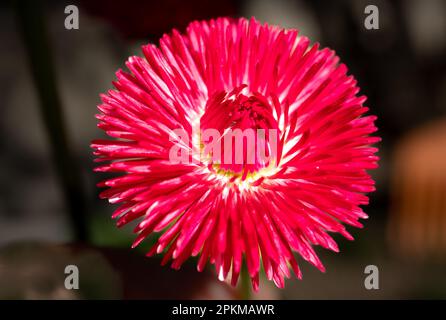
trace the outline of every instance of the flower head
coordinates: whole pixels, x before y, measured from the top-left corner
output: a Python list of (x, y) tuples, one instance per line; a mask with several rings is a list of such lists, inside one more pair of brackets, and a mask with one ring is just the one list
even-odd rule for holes
[[(131, 56), (126, 64), (131, 73), (117, 72), (116, 89), (102, 96), (98, 126), (114, 139), (94, 141), (92, 145), (99, 162), (106, 161), (96, 171), (125, 173), (121, 176), (102, 182), (100, 186), (109, 188), (100, 196), (120, 205), (113, 215), (119, 227), (137, 219), (135, 247), (152, 233), (161, 233), (159, 238), (147, 255), (164, 252), (163, 264), (171, 260), (173, 268), (179, 268), (189, 256), (198, 256), (198, 270), (202, 271), (208, 261), (215, 266), (220, 279), (230, 278), (234, 286), (237, 281), (244, 260), (254, 288), (258, 288), (260, 266), (262, 262), (267, 278), (282, 288), (291, 270), (302, 278), (295, 256), (299, 255), (324, 272), (324, 268), (313, 248), (315, 244), (338, 252), (338, 246), (328, 233), (339, 233), (349, 239), (353, 239), (343, 224), (361, 227), (360, 218), (368, 218), (359, 206), (368, 204), (367, 192), (374, 191), (374, 183), (366, 171), (377, 167), (376, 148), (370, 146), (380, 140), (369, 135), (376, 131), (375, 116), (363, 116), (369, 109), (363, 106), (366, 97), (357, 95), (359, 90), (353, 77), (346, 75), (347, 69), (331, 49), (321, 49), (296, 31), (262, 24), (255, 20), (219, 18), (215, 20), (191, 23), (183, 35), (176, 31), (162, 37), (158, 46), (150, 44), (142, 47), (145, 58)], [(247, 143), (249, 129), (254, 131), (255, 144)], [(225, 144), (236, 139), (235, 131), (243, 133), (237, 144)], [(185, 134), (186, 139), (179, 139), (178, 129)], [(180, 153), (182, 161), (172, 161)]]

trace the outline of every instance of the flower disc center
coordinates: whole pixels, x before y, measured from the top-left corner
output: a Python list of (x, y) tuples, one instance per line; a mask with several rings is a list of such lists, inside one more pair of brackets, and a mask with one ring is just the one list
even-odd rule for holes
[(245, 87), (239, 87), (229, 93), (223, 92), (218, 92), (211, 96), (206, 105), (205, 111), (200, 120), (200, 129), (201, 133), (200, 142), (204, 158), (208, 160), (209, 168), (216, 173), (225, 175), (243, 181), (249, 177), (258, 176), (260, 170), (268, 167), (276, 162), (279, 130), (277, 121), (274, 117), (272, 108), (267, 99), (259, 94), (246, 95), (242, 93)]

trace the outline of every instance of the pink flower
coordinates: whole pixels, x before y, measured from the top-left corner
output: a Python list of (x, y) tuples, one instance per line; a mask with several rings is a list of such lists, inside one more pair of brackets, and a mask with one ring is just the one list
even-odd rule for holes
[[(145, 58), (131, 56), (126, 64), (131, 73), (117, 72), (116, 89), (102, 96), (98, 126), (114, 139), (93, 141), (97, 161), (108, 163), (97, 168), (98, 172), (123, 172), (121, 176), (103, 182), (99, 186), (108, 188), (100, 196), (120, 205), (113, 215), (120, 227), (138, 218), (134, 248), (152, 233), (162, 233), (147, 255), (165, 252), (163, 264), (172, 259), (172, 268), (179, 268), (189, 256), (199, 256), (197, 270), (202, 271), (208, 260), (215, 266), (220, 279), (230, 278), (233, 285), (237, 283), (242, 264), (245, 259), (254, 290), (258, 290), (260, 266), (262, 262), (267, 277), (279, 287), (284, 287), (284, 279), (290, 277), (290, 268), (301, 279), (296, 253), (322, 271), (324, 267), (313, 249), (314, 244), (337, 252), (339, 248), (328, 232), (338, 232), (348, 239), (353, 239), (342, 223), (362, 228), (359, 218), (368, 218), (359, 206), (368, 204), (367, 192), (374, 191), (374, 182), (365, 170), (377, 168), (376, 148), (370, 146), (381, 139), (369, 135), (376, 131), (375, 116), (361, 116), (369, 110), (363, 106), (366, 97), (357, 95), (359, 90), (353, 77), (346, 75), (347, 69), (329, 48), (321, 49), (296, 31), (262, 24), (255, 20), (219, 18), (215, 20), (191, 23), (184, 35), (175, 31), (163, 36), (158, 47), (150, 44), (142, 48)], [(243, 163), (214, 161), (212, 152), (203, 151), (204, 140), (199, 130), (215, 129), (225, 137), (227, 129), (278, 129), (277, 137), (265, 136), (262, 140), (271, 157), (265, 161), (246, 145), (242, 145)], [(190, 163), (173, 163), (169, 154), (173, 147), (188, 151), (200, 151), (188, 153)], [(173, 139), (176, 129), (184, 130), (191, 138), (186, 142)], [(254, 163), (247, 163), (247, 154), (255, 153)], [(273, 138), (277, 138), (277, 149), (275, 153), (271, 151)], [(224, 155), (231, 147), (221, 146)]]

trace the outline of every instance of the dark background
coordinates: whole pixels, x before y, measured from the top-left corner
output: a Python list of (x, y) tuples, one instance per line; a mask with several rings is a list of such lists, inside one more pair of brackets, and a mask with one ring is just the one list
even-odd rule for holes
[[(156, 43), (159, 37), (173, 28), (183, 30), (191, 20), (222, 16), (254, 16), (261, 21), (297, 29), (312, 40), (334, 49), (358, 81), (362, 94), (369, 96), (366, 104), (378, 117), (377, 124), (382, 141), (379, 145), (380, 167), (372, 173), (378, 185), (366, 210), (370, 217), (362, 231), (349, 228), (357, 240), (348, 242), (339, 238), (341, 254), (319, 251), (328, 271), (323, 274), (303, 262), (304, 280), (288, 280), (285, 290), (279, 290), (267, 283), (262, 284), (257, 298), (446, 298), (446, 2), (441, 0), (380, 1), (262, 0), (229, 1), (179, 0), (149, 1), (17, 1), (4, 1), (0, 6), (0, 102), (0, 298), (40, 298), (177, 297), (180, 290), (185, 298), (208, 297), (237, 297), (236, 293), (213, 281), (215, 276), (195, 275), (193, 263), (176, 273), (158, 266), (158, 259), (144, 259), (135, 251), (130, 253), (131, 227), (117, 230), (110, 216), (114, 207), (98, 199), (98, 190), (94, 185), (105, 177), (93, 173), (93, 157), (89, 148), (90, 141), (103, 135), (96, 127), (96, 105), (100, 103), (99, 94), (111, 88), (115, 72), (131, 54), (141, 54), (139, 46), (150, 41)], [(60, 288), (61, 268), (73, 260), (83, 266), (83, 286), (79, 292), (67, 292)], [(380, 290), (365, 290), (364, 285), (364, 267), (376, 264), (380, 273)], [(80, 30), (66, 30), (64, 7), (71, 4), (79, 6)], [(369, 3), (379, 7), (379, 30), (366, 30), (364, 9)], [(201, 290), (199, 283), (209, 283), (212, 289)]]

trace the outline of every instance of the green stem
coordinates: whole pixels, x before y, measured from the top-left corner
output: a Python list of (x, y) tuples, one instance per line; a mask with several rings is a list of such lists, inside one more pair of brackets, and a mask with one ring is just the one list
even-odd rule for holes
[(241, 298), (246, 300), (250, 300), (252, 295), (251, 279), (250, 278), (247, 267), (246, 268), (246, 263), (243, 263), (240, 275), (240, 280), (239, 293)]
[(62, 111), (61, 102), (57, 85), (45, 24), (43, 12), (40, 1), (30, 0), (16, 0), (15, 5), (21, 33), (26, 49), (30, 65), (30, 69), (40, 102), (40, 111), (51, 147), (52, 156), (67, 205), (70, 218), (74, 231), (75, 240), (85, 241), (87, 237), (85, 218), (86, 210), (86, 203), (79, 172), (74, 159), (65, 127)]

